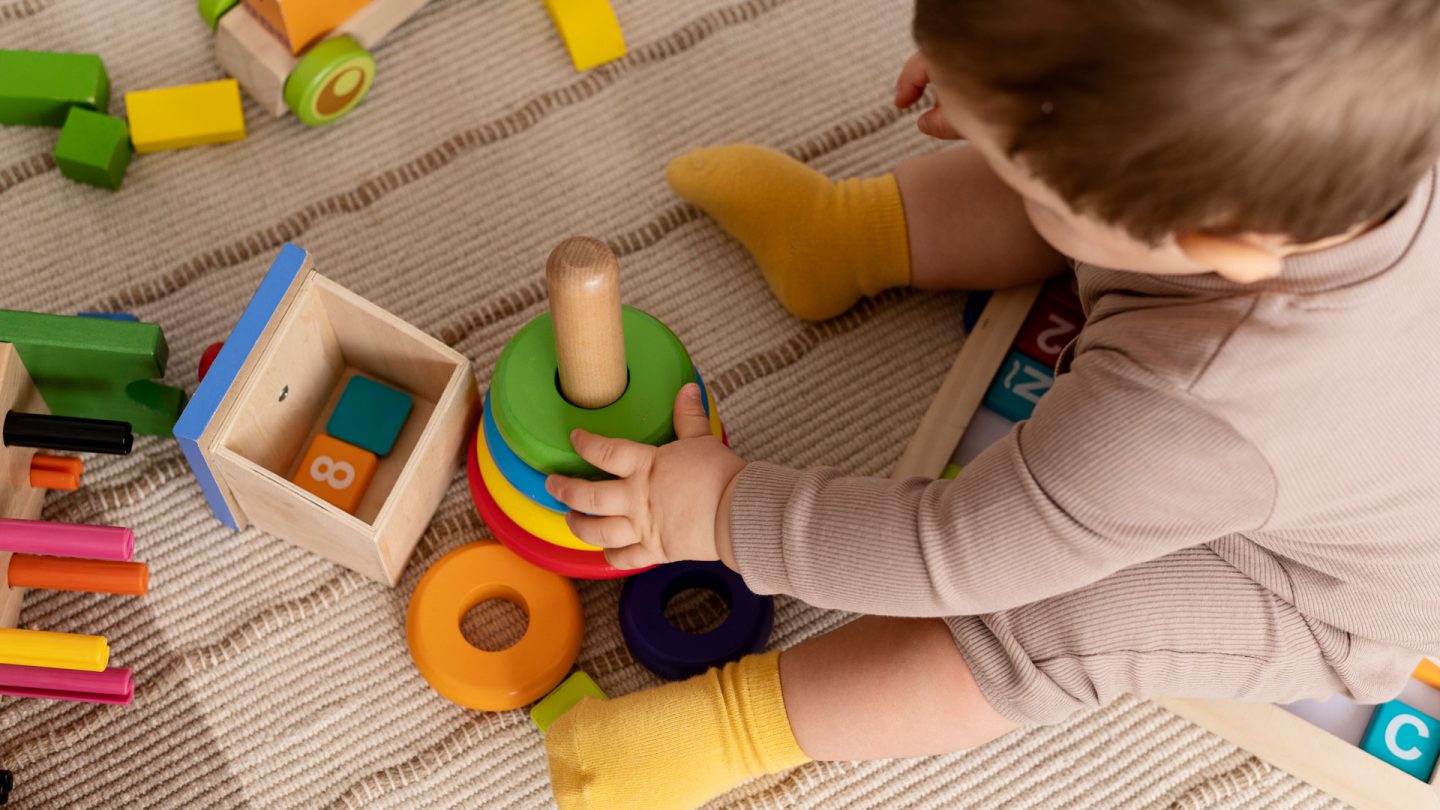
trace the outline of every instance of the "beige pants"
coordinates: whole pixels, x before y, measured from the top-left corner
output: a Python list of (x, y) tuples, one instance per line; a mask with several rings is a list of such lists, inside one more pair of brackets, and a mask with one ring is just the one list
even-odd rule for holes
[[(1311, 619), (1231, 565), (1207, 545), (1127, 568), (1079, 590), (999, 613), (945, 619), (983, 692), (998, 712), (1021, 724), (1056, 723), (1079, 709), (1102, 706), (1125, 692), (1141, 697), (1174, 696), (1282, 702), (1347, 693), (1365, 702), (1380, 702), (1398, 694), (1418, 654), (1358, 642), (1348, 634)], [(1365, 655), (1365, 666), (1356, 668), (1349, 658)], [(1361, 684), (1352, 673), (1364, 670)]]

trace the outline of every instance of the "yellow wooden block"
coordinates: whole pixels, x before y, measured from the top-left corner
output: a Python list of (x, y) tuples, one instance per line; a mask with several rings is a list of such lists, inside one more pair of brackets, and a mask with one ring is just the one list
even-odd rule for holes
[(132, 144), (137, 154), (239, 140), (246, 137), (238, 84), (233, 78), (219, 81), (131, 92), (125, 95)]
[(545, 0), (545, 5), (569, 52), (576, 69), (581, 71), (623, 57), (627, 49), (619, 23), (608, 0)]

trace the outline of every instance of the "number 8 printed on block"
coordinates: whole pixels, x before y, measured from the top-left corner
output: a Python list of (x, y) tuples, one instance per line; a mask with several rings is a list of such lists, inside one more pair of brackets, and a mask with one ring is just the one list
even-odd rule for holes
[(378, 457), (373, 453), (325, 434), (317, 434), (312, 440), (291, 480), (298, 486), (343, 510), (353, 514), (372, 479), (378, 464)]

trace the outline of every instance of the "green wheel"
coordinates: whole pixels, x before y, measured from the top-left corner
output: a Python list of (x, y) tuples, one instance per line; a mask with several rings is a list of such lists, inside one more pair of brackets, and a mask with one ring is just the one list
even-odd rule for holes
[(318, 43), (303, 55), (285, 82), (284, 101), (302, 123), (314, 127), (325, 126), (338, 120), (359, 104), (370, 88), (376, 73), (375, 60), (369, 52), (351, 37), (343, 36)]
[(221, 17), (232, 8), (240, 2), (240, 0), (197, 0), (197, 10), (202, 19), (211, 29), (215, 30)]

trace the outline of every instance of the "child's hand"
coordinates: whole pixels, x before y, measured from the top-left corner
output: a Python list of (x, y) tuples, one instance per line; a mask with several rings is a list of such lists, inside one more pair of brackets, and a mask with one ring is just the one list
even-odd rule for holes
[[(716, 520), (727, 490), (746, 463), (710, 433), (709, 422), (702, 405), (697, 384), (682, 387), (673, 406), (676, 441), (659, 447), (595, 435), (578, 429), (571, 436), (573, 447), (585, 459), (602, 470), (620, 477), (616, 480), (595, 481), (552, 475), (546, 481), (547, 492), (574, 510), (567, 514), (567, 523), (579, 539), (604, 548), (606, 558), (615, 568), (628, 569), (679, 560), (719, 560), (721, 544), (729, 557), (728, 520)], [(718, 538), (717, 528), (727, 536)]]
[[(897, 82), (895, 105), (902, 109), (909, 108), (921, 98), (930, 82), (929, 66), (922, 54), (918, 51), (906, 61)], [(921, 115), (917, 121), (917, 127), (923, 133), (932, 137), (949, 140), (963, 139), (963, 135), (955, 130), (944, 117), (937, 99), (934, 106)]]

